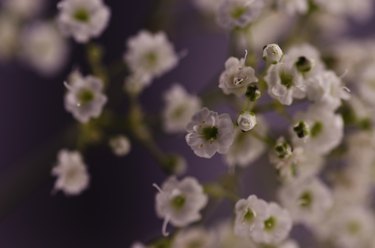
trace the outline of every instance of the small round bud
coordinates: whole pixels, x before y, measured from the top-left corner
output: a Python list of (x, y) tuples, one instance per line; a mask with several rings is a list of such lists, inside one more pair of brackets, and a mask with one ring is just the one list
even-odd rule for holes
[(310, 132), (309, 131), (310, 129), (307, 123), (303, 121), (300, 121), (293, 126), (293, 130), (296, 134), (298, 138), (304, 138), (308, 136)]
[(164, 166), (163, 167), (166, 173), (176, 175), (181, 175), (185, 173), (187, 168), (186, 161), (183, 157), (180, 156), (175, 154), (171, 154), (170, 156), (169, 154), (164, 162)]
[(278, 139), (274, 148), (275, 153), (278, 158), (283, 159), (287, 158), (292, 154), (292, 150), (290, 145), (287, 143), (283, 137), (282, 137)]
[(255, 114), (251, 112), (245, 112), (240, 114), (237, 120), (237, 123), (239, 127), (242, 131), (246, 132), (254, 128), (256, 124), (257, 123)]
[(260, 90), (259, 90), (257, 85), (253, 84), (251, 85), (247, 88), (246, 95), (246, 97), (252, 102), (254, 102), (260, 98), (261, 94)]
[(302, 56), (298, 58), (295, 64), (296, 67), (299, 72), (304, 73), (309, 72), (313, 67), (313, 61), (310, 60), (303, 56)]
[(273, 64), (277, 64), (282, 59), (283, 53), (282, 49), (276, 44), (267, 44), (263, 49), (263, 59), (268, 63)]
[(128, 138), (124, 136), (117, 136), (110, 139), (109, 144), (114, 154), (118, 156), (124, 156), (126, 155), (130, 152), (131, 148), (131, 144)]

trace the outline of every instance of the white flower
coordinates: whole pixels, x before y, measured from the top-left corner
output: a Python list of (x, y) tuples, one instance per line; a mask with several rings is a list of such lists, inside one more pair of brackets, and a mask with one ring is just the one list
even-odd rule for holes
[(333, 149), (337, 147), (341, 142), (343, 137), (344, 127), (343, 119), (340, 115), (336, 114), (331, 110), (326, 110), (323, 106), (317, 105), (312, 105), (307, 111), (298, 113), (297, 114), (294, 119), (297, 120), (306, 122), (310, 128), (310, 134), (307, 140), (301, 139), (293, 132), (292, 135), (292, 141), (295, 146), (299, 146), (310, 152), (324, 155), (328, 153)]
[(340, 78), (332, 71), (325, 71), (318, 74), (313, 77), (307, 81), (306, 89), (307, 93), (307, 98), (312, 101), (321, 103), (323, 108), (328, 108), (334, 110), (338, 108), (341, 104), (341, 100), (348, 100), (350, 96), (348, 89), (344, 87), (342, 82)]
[(164, 182), (161, 188), (155, 185), (154, 185), (159, 191), (156, 196), (156, 210), (158, 217), (162, 218), (164, 219), (163, 230), (163, 235), (168, 235), (166, 229), (168, 222), (177, 227), (183, 227), (201, 219), (200, 210), (206, 206), (208, 199), (204, 193), (202, 187), (197, 180), (191, 177), (185, 178), (179, 182), (175, 177), (171, 177)]
[(137, 95), (141, 93), (145, 88), (151, 84), (151, 79), (149, 76), (140, 74), (141, 73), (133, 73), (135, 74), (130, 74), (124, 81), (124, 90), (128, 93), (133, 95)]
[(46, 1), (44, 0), (7, 0), (3, 1), (3, 6), (5, 11), (10, 13), (17, 18), (21, 18), (21, 19), (34, 17), (35, 16), (40, 13), (44, 6)]
[(186, 127), (189, 122), (194, 114), (201, 109), (201, 103), (200, 99), (196, 96), (188, 94), (184, 88), (180, 85), (176, 84), (171, 87), (164, 95), (164, 100), (166, 104), (163, 113), (164, 128), (167, 132), (171, 133), (180, 132), (186, 130)]
[(297, 180), (293, 183), (283, 186), (279, 191), (279, 198), (283, 206), (288, 209), (293, 219), (297, 223), (304, 223), (308, 225), (310, 224), (321, 223), (328, 212), (332, 208), (333, 204), (332, 194), (328, 188), (316, 177), (307, 179)]
[(264, 200), (258, 199), (255, 195), (251, 195), (246, 199), (242, 199), (237, 202), (235, 206), (235, 220), (234, 233), (239, 236), (243, 237), (247, 237), (252, 235), (258, 224), (263, 222), (266, 218), (267, 210), (267, 204)]
[(263, 216), (263, 220), (257, 224), (252, 233), (251, 236), (254, 241), (259, 243), (272, 244), (278, 244), (287, 238), (291, 230), (292, 226), (292, 220), (287, 210), (281, 208), (278, 204), (272, 202), (267, 205), (264, 211), (265, 211), (265, 215)]
[(261, 0), (223, 0), (219, 7), (218, 14), (218, 18), (219, 24), (225, 28), (231, 29), (237, 27), (244, 27), (253, 22), (261, 15), (265, 7), (265, 1)]
[(19, 28), (15, 21), (7, 16), (2, 14), (0, 14), (0, 61), (4, 60), (4, 61), (8, 60), (13, 57), (16, 53), (18, 48)]
[(257, 247), (253, 241), (247, 237), (240, 237), (235, 235), (232, 221), (226, 220), (216, 225), (215, 225), (214, 229), (215, 239), (216, 239), (215, 246), (214, 248), (255, 248)]
[(161, 32), (154, 34), (147, 31), (140, 31), (136, 36), (129, 39), (127, 43), (127, 51), (124, 56), (125, 61), (133, 73), (136, 73), (149, 78), (153, 78), (158, 77), (164, 74), (172, 69), (177, 65), (179, 60), (178, 56), (175, 52), (172, 44), (168, 40), (165, 33)]
[(241, 59), (240, 60), (234, 57), (230, 57), (225, 64), (225, 71), (221, 74), (219, 82), (219, 88), (221, 88), (225, 94), (234, 94), (238, 96), (244, 95), (248, 86), (253, 83), (255, 83), (259, 80), (255, 76), (255, 72), (253, 68), (245, 65), (246, 57)]
[(66, 84), (68, 90), (65, 96), (65, 109), (69, 112), (71, 112), (76, 119), (82, 123), (86, 123), (92, 118), (96, 118), (100, 116), (104, 105), (107, 101), (107, 97), (102, 93), (103, 89), (103, 83), (100, 79), (93, 76), (89, 76), (83, 77), (77, 70), (71, 74), (68, 85)]
[(245, 112), (240, 114), (237, 120), (237, 123), (240, 129), (245, 132), (249, 131), (253, 129), (257, 123), (257, 120), (255, 114), (251, 112)]
[(362, 72), (358, 81), (359, 81), (358, 86), (358, 92), (362, 99), (366, 102), (372, 106), (375, 106), (375, 63), (371, 63), (363, 68)]
[(271, 65), (269, 69), (265, 78), (266, 82), (268, 86), (268, 92), (271, 97), (277, 100), (281, 103), (285, 105), (291, 105), (293, 101), (293, 98), (301, 99), (305, 97), (305, 84), (301, 74), (297, 70), (293, 64), (287, 64), (282, 62), (274, 65)]
[(276, 247), (278, 248), (299, 248), (299, 245), (293, 240), (288, 240), (284, 242), (280, 245)]
[(306, 0), (279, 0), (275, 3), (277, 3), (277, 8), (281, 11), (289, 15), (301, 14), (305, 14), (308, 10), (308, 1)]
[(280, 47), (276, 44), (267, 44), (263, 49), (263, 58), (267, 63), (271, 64), (275, 64), (281, 61), (281, 60), (283, 56), (283, 52)]
[(187, 130), (186, 141), (191, 148), (197, 156), (205, 158), (210, 158), (217, 152), (223, 154), (227, 153), (234, 140), (234, 126), (230, 117), (228, 114), (219, 114), (210, 110), (205, 107), (193, 116), (191, 121), (187, 126)]
[(171, 248), (193, 248), (191, 247), (198, 248), (215, 248), (214, 244), (215, 242), (214, 236), (213, 233), (202, 228), (198, 227), (196, 228), (190, 228), (177, 233), (177, 234), (174, 238), (171, 245)]
[(58, 5), (59, 11), (58, 22), (60, 29), (62, 33), (68, 36), (72, 36), (77, 42), (82, 43), (86, 43), (92, 38), (99, 37), (107, 26), (109, 21), (110, 15), (110, 11), (108, 7), (103, 4), (102, 0), (62, 0)]
[(80, 153), (76, 151), (71, 152), (66, 150), (61, 150), (58, 154), (58, 162), (56, 166), (52, 169), (52, 175), (58, 177), (55, 183), (54, 190), (61, 190), (67, 195), (77, 195), (86, 189), (89, 185), (90, 176), (89, 175)]
[[(229, 150), (225, 156), (227, 162), (229, 166), (233, 166), (237, 165), (243, 167), (245, 167), (249, 165), (262, 155), (266, 148), (265, 143), (254, 137), (251, 132), (243, 132), (236, 128), (234, 141)], [(257, 119), (258, 124), (254, 127), (254, 132), (261, 136), (266, 136), (267, 131), (268, 129), (266, 121), (260, 116), (258, 116)]]
[(21, 56), (34, 68), (39, 72), (43, 74), (48, 76), (55, 73), (60, 70), (66, 61), (67, 57), (68, 49), (66, 42), (52, 23), (44, 23), (40, 22), (32, 25), (26, 28), (23, 32), (21, 41), (22, 45)]
[(131, 144), (129, 139), (125, 136), (120, 135), (110, 139), (109, 144), (112, 149), (113, 153), (118, 156), (123, 156), (128, 155), (131, 149)]

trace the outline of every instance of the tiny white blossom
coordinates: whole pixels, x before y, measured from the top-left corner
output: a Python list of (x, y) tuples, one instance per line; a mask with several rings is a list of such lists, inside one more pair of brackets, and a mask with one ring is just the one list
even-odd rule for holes
[(24, 30), (22, 34), (22, 38), (21, 42), (22, 44), (21, 55), (27, 63), (28, 63), (39, 72), (43, 74), (48, 76), (53, 74), (60, 70), (66, 61), (67, 58), (68, 48), (64, 38), (60, 34), (56, 28), (52, 23), (44, 23), (40, 22), (31, 25)]
[(265, 214), (262, 221), (258, 222), (251, 235), (252, 238), (255, 242), (269, 244), (278, 244), (285, 240), (288, 236), (291, 230), (292, 226), (292, 220), (287, 210), (282, 208), (277, 204), (272, 202), (267, 205), (265, 210)]
[(271, 65), (269, 69), (265, 78), (266, 82), (268, 86), (268, 92), (271, 97), (277, 100), (281, 103), (285, 105), (291, 105), (294, 98), (301, 99), (305, 97), (305, 84), (303, 79), (301, 75), (297, 70), (293, 64), (289, 65), (282, 62), (274, 65)]
[(123, 156), (128, 155), (131, 149), (131, 144), (129, 139), (125, 136), (120, 135), (110, 139), (109, 144), (114, 154), (118, 156)]
[(135, 74), (130, 74), (129, 76), (125, 78), (124, 83), (124, 90), (128, 93), (133, 95), (137, 95), (141, 93), (145, 88), (151, 84), (151, 79), (149, 76), (140, 74), (141, 73), (133, 73)]
[(52, 175), (58, 177), (55, 183), (54, 190), (61, 190), (67, 195), (77, 195), (86, 189), (89, 185), (90, 177), (87, 170), (86, 166), (83, 161), (81, 154), (77, 151), (73, 151), (61, 150), (58, 154), (58, 161), (56, 166), (52, 170)]
[(328, 153), (335, 148), (340, 144), (343, 138), (344, 132), (344, 125), (342, 117), (331, 110), (327, 109), (319, 105), (312, 105), (307, 111), (298, 113), (295, 117), (296, 120), (301, 120), (307, 123), (310, 128), (310, 134), (307, 140), (301, 139), (293, 132), (292, 135), (292, 141), (295, 146), (299, 146), (310, 152), (323, 155)]
[(200, 211), (207, 205), (208, 198), (204, 192), (202, 187), (195, 178), (187, 177), (180, 181), (178, 181), (175, 177), (171, 177), (163, 183), (161, 188), (155, 185), (154, 185), (159, 191), (156, 196), (156, 210), (158, 217), (162, 218), (164, 219), (163, 230), (163, 235), (168, 235), (166, 229), (168, 222), (177, 227), (184, 227), (192, 223), (201, 219)]
[(238, 27), (244, 27), (253, 22), (261, 15), (265, 7), (265, 1), (261, 0), (223, 0), (219, 6), (218, 15), (218, 20), (219, 24), (225, 28), (231, 29)]
[(245, 112), (240, 114), (237, 120), (237, 123), (240, 129), (245, 132), (249, 131), (253, 129), (257, 123), (257, 120), (255, 114), (251, 112)]
[(242, 237), (235, 235), (234, 231), (234, 227), (232, 221), (228, 220), (225, 220), (215, 225), (214, 230), (215, 238), (216, 240), (214, 248), (255, 248), (257, 247), (253, 241), (250, 238), (246, 237), (248, 236)]
[(161, 32), (154, 34), (147, 31), (140, 31), (136, 36), (129, 39), (127, 43), (127, 51), (124, 56), (125, 61), (133, 73), (139, 74), (147, 77), (152, 79), (153, 78), (158, 77), (173, 69), (177, 65), (179, 60), (178, 56), (174, 50), (173, 46), (167, 38), (165, 33)]
[(62, 33), (68, 36), (72, 36), (77, 42), (82, 43), (86, 43), (92, 38), (99, 37), (107, 26), (110, 18), (110, 11), (108, 7), (103, 4), (102, 0), (62, 0), (58, 5), (59, 10), (58, 23), (60, 29)]
[(6, 0), (4, 1), (3, 2), (3, 7), (5, 11), (10, 13), (11, 15), (17, 17), (15, 18), (25, 19), (33, 17), (40, 13), (47, 1), (43, 0), (31, 0), (33, 1), (27, 0)]
[(263, 50), (263, 58), (267, 63), (271, 64), (275, 64), (281, 61), (281, 60), (283, 56), (283, 52), (280, 47), (276, 44), (269, 44), (265, 46)]
[(262, 222), (266, 218), (267, 204), (264, 200), (258, 199), (255, 195), (251, 195), (246, 199), (242, 199), (237, 202), (235, 206), (235, 220), (234, 233), (239, 236), (244, 237), (251, 236), (253, 232), (257, 226), (257, 224)]
[(327, 186), (322, 183), (318, 178), (309, 178), (307, 179), (297, 180), (293, 183), (283, 186), (279, 191), (279, 198), (283, 206), (288, 209), (293, 219), (297, 223), (303, 223), (308, 225), (310, 224), (321, 223), (328, 212), (332, 208), (333, 204), (333, 200), (332, 195), (330, 191)]
[(308, 1), (306, 0), (279, 0), (275, 3), (277, 3), (277, 6), (278, 10), (289, 15), (301, 14), (305, 14), (308, 10)]
[(232, 120), (228, 114), (219, 114), (210, 110), (205, 107), (193, 116), (190, 122), (187, 126), (187, 130), (186, 141), (191, 148), (197, 156), (205, 158), (210, 158), (217, 152), (223, 154), (227, 153), (234, 140), (234, 126)]
[[(251, 132), (243, 132), (236, 128), (234, 141), (229, 150), (225, 156), (227, 162), (229, 166), (233, 166), (237, 165), (243, 167), (245, 167), (249, 165), (257, 159), (262, 155), (266, 148), (266, 144), (252, 135)], [(258, 116), (257, 119), (258, 124), (255, 126), (254, 130), (258, 135), (262, 136), (266, 136), (268, 128), (266, 121), (260, 116)]]
[(235, 94), (236, 96), (240, 96), (245, 94), (247, 88), (250, 84), (258, 82), (258, 80), (255, 75), (255, 72), (253, 68), (245, 65), (246, 59), (246, 55), (245, 58), (240, 59), (240, 60), (234, 57), (230, 57), (225, 63), (225, 69), (222, 73), (219, 80), (219, 88), (221, 88), (225, 94)]
[(186, 130), (186, 127), (189, 122), (194, 114), (201, 109), (201, 103), (200, 99), (196, 96), (188, 94), (184, 88), (180, 84), (173, 85), (164, 95), (164, 98), (166, 105), (163, 112), (164, 129), (170, 133), (180, 132)]
[(191, 247), (198, 248), (214, 248), (215, 238), (212, 232), (211, 232), (199, 227), (195, 227), (197, 228), (190, 228), (177, 233), (177, 234), (174, 238), (171, 245), (171, 248), (193, 248)]
[(71, 75), (67, 84), (66, 85), (68, 91), (65, 96), (65, 108), (67, 111), (72, 113), (75, 118), (82, 123), (86, 123), (92, 118), (96, 118), (100, 116), (104, 105), (107, 101), (107, 97), (103, 93), (103, 83), (100, 79), (93, 76), (89, 76), (83, 77), (80, 72), (76, 71), (71, 74)]

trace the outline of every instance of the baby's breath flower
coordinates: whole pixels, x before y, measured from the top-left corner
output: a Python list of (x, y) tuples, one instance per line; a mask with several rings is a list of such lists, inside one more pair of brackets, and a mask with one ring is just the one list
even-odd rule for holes
[(92, 118), (96, 118), (100, 116), (104, 105), (107, 101), (107, 97), (102, 93), (103, 87), (103, 83), (100, 79), (93, 76), (89, 76), (83, 77), (79, 71), (74, 71), (70, 76), (68, 83), (66, 83), (67, 90), (68, 90), (65, 96), (65, 109), (73, 114), (76, 119), (82, 123), (86, 123)]
[(310, 128), (307, 123), (303, 121), (300, 121), (295, 124), (294, 123), (293, 129), (294, 133), (298, 136), (297, 137), (302, 139), (307, 137), (308, 136), (310, 132)]
[(143, 30), (134, 37), (130, 38), (127, 43), (127, 50), (124, 56), (125, 61), (130, 68), (133, 73), (138, 74), (151, 79), (162, 75), (174, 68), (178, 63), (179, 58), (175, 52), (172, 44), (168, 40), (165, 33), (161, 32), (154, 34)]
[(186, 127), (189, 122), (194, 114), (201, 109), (201, 104), (200, 99), (196, 96), (188, 94), (184, 88), (181, 85), (177, 84), (171, 87), (164, 95), (164, 98), (166, 105), (163, 112), (164, 128), (168, 133), (180, 132), (186, 130)]
[(255, 83), (259, 80), (255, 76), (255, 72), (253, 68), (245, 65), (246, 59), (246, 54), (245, 57), (240, 60), (234, 57), (230, 57), (225, 64), (225, 71), (221, 74), (219, 82), (219, 88), (221, 88), (225, 94), (235, 94), (236, 96), (240, 96), (245, 94), (248, 86), (251, 84)]
[(58, 22), (60, 29), (62, 33), (68, 36), (72, 36), (77, 42), (82, 43), (86, 43), (92, 38), (98, 37), (104, 30), (107, 26), (110, 18), (110, 11), (108, 7), (103, 4), (102, 0), (62, 0), (58, 5), (59, 11)]
[(163, 183), (161, 188), (154, 184), (154, 185), (159, 191), (156, 196), (156, 210), (158, 217), (162, 218), (164, 219), (163, 230), (163, 235), (168, 235), (166, 229), (168, 222), (177, 227), (184, 227), (201, 219), (200, 210), (206, 206), (208, 199), (204, 193), (202, 187), (195, 178), (189, 177), (182, 179), (184, 180), (178, 181), (175, 177), (171, 177)]
[(80, 153), (76, 151), (61, 150), (58, 154), (58, 161), (57, 165), (52, 169), (52, 175), (57, 177), (54, 188), (55, 191), (61, 190), (67, 195), (77, 195), (86, 189), (89, 185), (90, 176), (89, 175)]
[(255, 114), (251, 112), (244, 112), (240, 114), (237, 120), (237, 123), (240, 129), (245, 132), (252, 130), (255, 126), (257, 124), (257, 120)]
[(125, 136), (120, 135), (110, 139), (109, 144), (114, 154), (118, 156), (123, 156), (128, 155), (131, 149), (131, 144), (129, 139)]
[(151, 78), (148, 76), (143, 74), (137, 73), (129, 75), (126, 79), (125, 77), (124, 86), (124, 90), (128, 93), (132, 95), (139, 95), (145, 88), (151, 84)]
[(283, 56), (283, 52), (280, 47), (276, 44), (267, 44), (263, 49), (263, 58), (267, 63), (272, 64), (276, 64), (281, 61), (281, 60)]
[(171, 248), (193, 248), (191, 247), (198, 248), (214, 248), (215, 241), (215, 237), (213, 233), (210, 231), (205, 230), (204, 228), (197, 227), (195, 228), (191, 228), (183, 230), (182, 231), (177, 233), (172, 242)]
[(306, 0), (279, 0), (276, 2), (278, 10), (289, 15), (301, 14), (305, 14), (308, 10), (308, 1)]
[(227, 153), (234, 140), (234, 126), (232, 120), (228, 114), (219, 114), (210, 110), (205, 107), (193, 116), (191, 121), (187, 126), (187, 131), (186, 140), (188, 144), (193, 150), (196, 155), (200, 157), (206, 158), (210, 158), (217, 152), (223, 154)]

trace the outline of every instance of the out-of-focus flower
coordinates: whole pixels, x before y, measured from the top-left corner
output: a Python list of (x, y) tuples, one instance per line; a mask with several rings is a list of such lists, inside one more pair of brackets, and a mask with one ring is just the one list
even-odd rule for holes
[(244, 132), (250, 131), (251, 130), (256, 126), (257, 122), (257, 120), (255, 114), (251, 112), (245, 112), (240, 114), (237, 120), (237, 123), (240, 129)]
[(240, 96), (245, 94), (247, 87), (251, 84), (258, 82), (258, 80), (255, 75), (255, 72), (253, 68), (245, 65), (246, 59), (246, 55), (245, 58), (240, 59), (240, 60), (234, 57), (230, 57), (225, 64), (225, 71), (221, 74), (219, 82), (219, 88), (221, 88), (225, 94), (235, 94), (236, 96)]
[(123, 156), (128, 155), (131, 149), (131, 144), (129, 139), (125, 136), (120, 135), (110, 139), (109, 144), (114, 154), (118, 156)]
[(55, 183), (54, 190), (59, 190), (63, 191), (67, 195), (77, 195), (86, 189), (89, 185), (90, 177), (87, 170), (80, 153), (76, 151), (61, 150), (58, 154), (58, 161), (56, 166), (52, 170), (52, 175), (58, 177)]
[(171, 248), (192, 248), (190, 247), (199, 248), (214, 248), (215, 238), (212, 232), (211, 232), (199, 227), (195, 227), (197, 228), (190, 228), (177, 233), (177, 234), (174, 238), (171, 245)]
[(135, 36), (129, 39), (127, 43), (127, 50), (124, 56), (124, 60), (130, 68), (132, 72), (144, 76), (142, 77), (153, 78), (158, 77), (164, 74), (172, 69), (177, 65), (179, 60), (178, 56), (174, 50), (173, 46), (168, 40), (165, 33), (161, 32), (154, 34), (147, 31), (142, 31)]
[(197, 156), (205, 158), (210, 158), (217, 152), (223, 154), (227, 153), (234, 140), (234, 126), (232, 120), (228, 114), (219, 114), (210, 110), (205, 107), (193, 116), (190, 122), (187, 126), (187, 131), (186, 140), (188, 144), (192, 149)]
[(193, 0), (194, 5), (206, 14), (207, 14), (211, 15), (216, 13), (219, 7), (220, 3), (220, 1), (216, 0)]
[(178, 181), (175, 177), (171, 177), (163, 183), (161, 188), (155, 185), (154, 185), (159, 191), (156, 196), (156, 210), (158, 217), (162, 218), (164, 219), (163, 230), (163, 235), (168, 235), (166, 229), (168, 222), (177, 227), (183, 227), (201, 219), (200, 211), (206, 206), (208, 199), (204, 193), (202, 187), (195, 178), (189, 177), (182, 179), (184, 180)]
[(375, 63), (371, 63), (364, 67), (360, 76), (358, 86), (358, 92), (364, 101), (371, 105), (371, 106), (375, 106)]
[(289, 15), (301, 14), (305, 14), (308, 10), (308, 1), (306, 0), (279, 0), (276, 2), (278, 10)]
[(18, 19), (27, 19), (35, 16), (40, 13), (47, 1), (43, 0), (4, 0), (2, 4), (4, 4), (2, 6), (6, 12), (10, 13), (12, 16)]
[(103, 83), (100, 79), (93, 76), (89, 76), (83, 77), (79, 71), (74, 71), (70, 76), (68, 82), (66, 85), (68, 90), (65, 96), (65, 109), (69, 112), (71, 112), (76, 119), (82, 123), (86, 123), (92, 118), (96, 118), (100, 116), (104, 105), (107, 101), (107, 97), (103, 93)]
[(219, 24), (225, 28), (231, 29), (238, 27), (244, 27), (253, 22), (261, 15), (265, 7), (265, 1), (261, 0), (223, 0), (219, 7), (218, 14), (218, 18)]
[(140, 74), (141, 73), (136, 73), (129, 75), (124, 81), (124, 90), (128, 93), (132, 95), (137, 95), (141, 93), (145, 88), (151, 84), (151, 79), (149, 76)]
[(39, 72), (43, 74), (48, 76), (53, 74), (60, 70), (66, 61), (68, 53), (68, 48), (64, 38), (60, 34), (52, 23), (45, 23), (39, 22), (27, 27), (23, 32), (21, 41), (22, 45), (21, 55), (25, 60), (29, 64)]
[(271, 64), (275, 64), (281, 61), (281, 60), (283, 56), (283, 52), (280, 47), (276, 44), (267, 44), (263, 49), (263, 58), (267, 63)]
[(63, 0), (58, 4), (59, 12), (58, 21), (59, 27), (62, 33), (68, 36), (72, 36), (77, 42), (82, 43), (87, 43), (90, 39), (95, 38), (101, 35), (104, 30), (107, 26), (110, 18), (110, 11), (108, 7), (103, 4), (102, 0)]
[(18, 44), (19, 32), (20, 32), (19, 28), (14, 20), (5, 15), (1, 14), (0, 15), (0, 61), (5, 61), (10, 59), (15, 55), (17, 54)]
[(215, 225), (213, 232), (214, 232), (216, 242), (214, 248), (255, 248), (257, 247), (253, 241), (247, 237), (242, 237), (235, 235), (232, 221), (227, 220)]
[(196, 96), (188, 94), (184, 88), (180, 84), (173, 85), (164, 95), (164, 98), (166, 105), (163, 112), (164, 128), (167, 132), (172, 133), (178, 132), (185, 131), (187, 125), (191, 119), (193, 115), (201, 109), (201, 104), (200, 99)]

